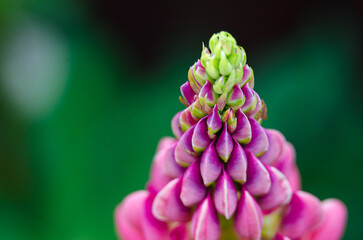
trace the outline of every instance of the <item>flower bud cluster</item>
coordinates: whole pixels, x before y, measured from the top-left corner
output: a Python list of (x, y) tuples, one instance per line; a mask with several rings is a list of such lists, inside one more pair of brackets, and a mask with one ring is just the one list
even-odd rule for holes
[[(171, 124), (175, 138), (165, 138), (161, 140), (154, 159), (146, 191), (140, 191), (132, 194), (123, 201), (116, 210), (116, 224), (119, 235), (125, 240), (132, 239), (216, 240), (221, 239), (285, 239), (316, 240), (339, 239), (345, 230), (346, 208), (340, 201), (333, 199), (321, 202), (311, 194), (301, 191), (299, 172), (295, 162), (295, 152), (293, 147), (278, 130), (262, 128), (261, 121), (266, 118), (266, 106), (257, 93), (253, 90), (254, 84), (253, 70), (246, 64), (246, 55), (244, 49), (238, 45), (233, 37), (227, 32), (221, 32), (212, 36), (209, 42), (209, 49), (203, 46), (201, 58), (189, 69), (187, 82), (181, 86), (181, 102), (187, 107), (175, 115)], [(332, 210), (337, 213), (337, 218), (330, 218)]]

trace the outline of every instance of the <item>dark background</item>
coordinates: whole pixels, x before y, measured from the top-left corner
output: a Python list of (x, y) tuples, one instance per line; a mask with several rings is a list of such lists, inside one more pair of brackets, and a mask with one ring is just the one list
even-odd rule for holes
[(321, 199), (335, 197), (344, 201), (348, 207), (349, 219), (345, 239), (360, 239), (361, 233), (362, 165), (363, 103), (361, 70), (362, 58), (362, 5), (357, 1), (287, 1), (277, 2), (245, 1), (195, 2), (117, 1), (113, 0), (91, 1), (1, 0), (0, 8), (0, 239), (60, 239), (83, 240), (116, 239), (113, 227), (113, 208), (129, 193), (144, 187), (155, 149), (160, 138), (171, 134), (170, 121), (174, 114), (184, 107), (178, 100), (180, 85), (186, 81), (188, 68), (200, 57), (202, 41), (207, 43), (212, 33), (224, 30), (229, 31), (246, 50), (249, 64), (255, 71), (255, 88), (268, 105), (268, 120), (263, 123), (265, 127), (279, 129), (296, 148), (298, 165), (303, 179), (303, 189), (316, 195)]

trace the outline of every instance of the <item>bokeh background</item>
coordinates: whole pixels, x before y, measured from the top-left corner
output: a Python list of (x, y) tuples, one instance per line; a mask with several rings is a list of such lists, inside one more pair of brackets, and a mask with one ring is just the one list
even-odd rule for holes
[(362, 52), (362, 6), (356, 1), (333, 2), (305, 1), (288, 1), (263, 3), (259, 1), (224, 1), (217, 4), (181, 1), (164, 3), (151, 1), (145, 3), (138, 1), (125, 2), (113, 0), (92, 1), (0, 0), (0, 239), (9, 240), (23, 239), (80, 240), (116, 239), (113, 223), (113, 208), (130, 192), (144, 188), (155, 149), (160, 138), (171, 135), (170, 120), (183, 106), (178, 100), (180, 85), (186, 81), (188, 69), (200, 55), (202, 41), (206, 42), (213, 33), (222, 30), (230, 31), (246, 50), (249, 64), (255, 71), (255, 88), (268, 105), (268, 120), (263, 123), (265, 127), (279, 129), (296, 147), (298, 164), (303, 178), (303, 189), (316, 195), (321, 199), (332, 197), (341, 198), (348, 205), (349, 219), (345, 239), (361, 239), (362, 196), (363, 137)]

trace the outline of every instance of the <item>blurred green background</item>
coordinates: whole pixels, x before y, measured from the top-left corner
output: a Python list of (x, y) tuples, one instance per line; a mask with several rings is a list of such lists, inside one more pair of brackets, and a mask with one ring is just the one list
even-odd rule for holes
[(226, 2), (222, 5), (187, 2), (173, 3), (152, 2), (90, 1), (0, 0), (0, 239), (59, 239), (82, 240), (116, 239), (113, 223), (113, 208), (130, 192), (144, 188), (155, 149), (160, 138), (171, 135), (170, 120), (184, 106), (178, 101), (179, 86), (187, 80), (187, 70), (200, 55), (202, 41), (207, 42), (212, 33), (222, 30), (230, 31), (246, 50), (249, 64), (255, 71), (255, 88), (268, 105), (268, 120), (263, 123), (265, 127), (278, 129), (294, 144), (303, 180), (303, 189), (316, 195), (321, 199), (335, 197), (344, 201), (348, 207), (349, 219), (345, 239), (361, 239), (360, 221), (363, 211), (361, 200), (363, 196), (361, 179), (363, 163), (362, 155), (363, 113), (361, 65), (362, 49), (362, 8), (357, 1), (348, 1), (344, 4), (329, 2), (269, 3)]

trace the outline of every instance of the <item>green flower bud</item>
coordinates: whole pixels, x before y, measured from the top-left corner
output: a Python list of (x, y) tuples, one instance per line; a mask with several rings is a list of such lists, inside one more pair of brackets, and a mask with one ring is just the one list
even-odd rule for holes
[(221, 59), (219, 63), (219, 69), (220, 73), (224, 76), (228, 76), (232, 71), (233, 70), (233, 66), (229, 63), (228, 59), (227, 59), (225, 54), (224, 51), (221, 51)]
[(234, 49), (232, 54), (228, 57), (228, 61), (231, 63), (234, 68), (238, 68), (242, 62), (242, 50), (238, 47)]
[(213, 79), (217, 79), (220, 75), (219, 70), (219, 59), (214, 56), (206, 63), (206, 70), (209, 76), (213, 78)]
[(246, 62), (247, 62), (247, 58), (245, 50), (241, 47), (240, 47), (242, 54), (242, 67), (245, 66)]
[(222, 94), (224, 90), (225, 81), (225, 77), (221, 76), (221, 77), (217, 79), (213, 85), (213, 89), (215, 93), (220, 94)]
[(235, 83), (239, 83), (238, 84), (242, 82), (242, 77), (243, 79), (244, 72), (242, 67), (235, 69), (235, 73), (236, 75), (235, 79)]
[(227, 80), (223, 90), (228, 93), (233, 87), (236, 83), (235, 82), (235, 71), (232, 71), (228, 78), (228, 80)]

